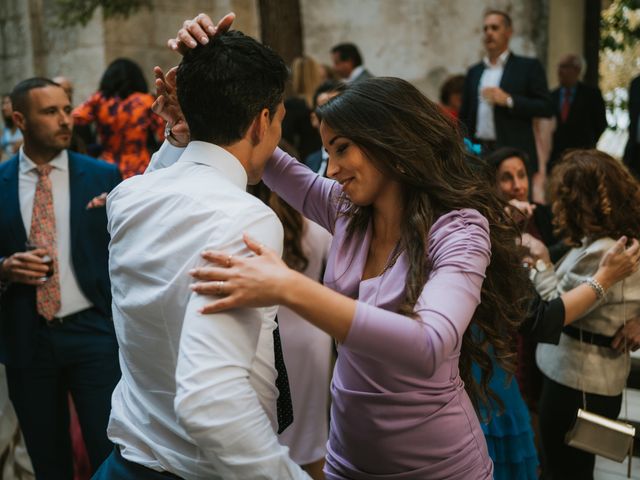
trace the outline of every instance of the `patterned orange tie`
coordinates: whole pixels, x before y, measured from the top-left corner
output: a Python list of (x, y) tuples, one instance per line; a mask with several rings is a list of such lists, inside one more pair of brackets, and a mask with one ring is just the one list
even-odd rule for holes
[(48, 321), (51, 321), (59, 310), (61, 305), (56, 242), (56, 231), (55, 216), (53, 206), (52, 184), (49, 175), (52, 169), (52, 165), (46, 164), (37, 166), (37, 172), (39, 176), (34, 198), (30, 235), (30, 244), (40, 247), (46, 247), (53, 262), (53, 275), (43, 284), (37, 287), (37, 312)]

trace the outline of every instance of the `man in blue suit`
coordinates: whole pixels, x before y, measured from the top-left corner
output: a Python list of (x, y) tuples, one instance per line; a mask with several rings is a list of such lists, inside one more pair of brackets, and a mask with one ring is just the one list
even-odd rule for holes
[(486, 57), (467, 71), (463, 94), (463, 103), (459, 115), (468, 135), (474, 143), (482, 145), (484, 153), (489, 153), (501, 147), (513, 147), (525, 151), (531, 162), (528, 168), (530, 175), (538, 171), (538, 162), (532, 122), (534, 117), (552, 117), (553, 111), (544, 69), (537, 59), (516, 55), (509, 50), (509, 43), (513, 32), (511, 18), (507, 13), (497, 10), (490, 10), (485, 14), (483, 26), (483, 35)]
[(37, 479), (73, 479), (73, 473), (69, 423), (68, 393), (73, 397), (92, 467), (97, 468), (112, 449), (106, 433), (112, 391), (120, 376), (117, 345), (111, 315), (111, 295), (108, 271), (108, 246), (107, 219), (103, 202), (94, 201), (115, 187), (121, 179), (116, 167), (67, 150), (72, 132), (71, 106), (68, 96), (58, 84), (43, 78), (32, 78), (19, 83), (11, 93), (14, 120), (24, 135), (24, 144), (17, 155), (0, 165), (0, 346), (0, 361), (6, 365), (9, 394), (19, 420)]

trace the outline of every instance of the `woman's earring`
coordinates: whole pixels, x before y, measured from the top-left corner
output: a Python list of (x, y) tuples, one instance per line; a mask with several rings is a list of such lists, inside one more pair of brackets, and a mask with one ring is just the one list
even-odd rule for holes
[(397, 170), (402, 174), (406, 174), (406, 170), (399, 164), (396, 164), (395, 166), (396, 170)]

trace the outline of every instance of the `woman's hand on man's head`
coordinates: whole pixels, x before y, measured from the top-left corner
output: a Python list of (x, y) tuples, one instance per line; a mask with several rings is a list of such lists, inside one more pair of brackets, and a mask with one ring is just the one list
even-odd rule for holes
[(183, 55), (191, 49), (195, 48), (199, 44), (207, 44), (210, 38), (228, 31), (235, 19), (235, 13), (231, 12), (220, 19), (215, 25), (210, 17), (202, 12), (190, 20), (185, 20), (182, 27), (178, 31), (175, 38), (168, 39), (167, 45), (170, 49)]

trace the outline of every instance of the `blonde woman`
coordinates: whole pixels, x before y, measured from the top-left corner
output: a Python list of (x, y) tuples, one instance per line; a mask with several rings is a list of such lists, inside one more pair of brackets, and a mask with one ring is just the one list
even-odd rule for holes
[(295, 58), (291, 65), (292, 95), (285, 102), (286, 114), (282, 124), (282, 138), (292, 145), (299, 154), (299, 158), (303, 159), (321, 147), (321, 141), (318, 131), (311, 125), (311, 113), (313, 106), (313, 96), (318, 87), (328, 78), (324, 66), (312, 58), (307, 56)]

